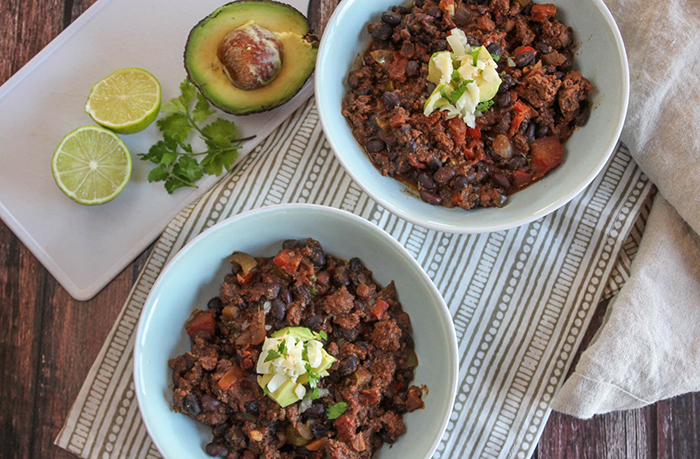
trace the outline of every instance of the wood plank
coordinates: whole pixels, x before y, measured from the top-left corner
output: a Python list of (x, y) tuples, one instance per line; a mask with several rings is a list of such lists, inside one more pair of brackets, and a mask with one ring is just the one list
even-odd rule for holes
[(657, 423), (658, 433), (658, 459), (675, 459), (696, 458), (700, 457), (700, 393), (690, 393), (668, 400), (657, 402), (658, 419)]

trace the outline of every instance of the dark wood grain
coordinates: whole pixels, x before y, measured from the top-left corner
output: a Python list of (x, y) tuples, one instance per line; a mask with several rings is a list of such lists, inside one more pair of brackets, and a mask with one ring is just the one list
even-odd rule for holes
[[(150, 249), (142, 254), (98, 295), (90, 302), (77, 302), (71, 298), (4, 224), (0, 222), (0, 458), (75, 458), (52, 444), (80, 388), (140, 270), (144, 264)], [(700, 394), (689, 394), (638, 410), (609, 414), (584, 421), (553, 412), (534, 455), (539, 459), (570, 458), (641, 458), (684, 459), (700, 457)], [(92, 4), (94, 0), (1, 0), (0, 8), (0, 83), (4, 82)], [(311, 0), (310, 15), (313, 29), (320, 35), (338, 0)], [(584, 348), (602, 321), (605, 304), (598, 311), (585, 338)]]

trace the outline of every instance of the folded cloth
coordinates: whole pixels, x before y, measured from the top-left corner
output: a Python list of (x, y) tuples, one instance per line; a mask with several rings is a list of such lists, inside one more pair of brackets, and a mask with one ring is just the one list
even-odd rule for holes
[(609, 309), (608, 317), (595, 340), (583, 354), (575, 371), (552, 400), (552, 409), (583, 418), (615, 410), (637, 408), (665, 398), (700, 389), (700, 323), (700, 159), (700, 93), (696, 89), (700, 84), (700, 33), (700, 2), (693, 0), (669, 0), (665, 2), (650, 2), (643, 0), (605, 0), (619, 26), (626, 44), (631, 74), (631, 98), (623, 138), (636, 161), (657, 186), (661, 195), (657, 197), (629, 279)]

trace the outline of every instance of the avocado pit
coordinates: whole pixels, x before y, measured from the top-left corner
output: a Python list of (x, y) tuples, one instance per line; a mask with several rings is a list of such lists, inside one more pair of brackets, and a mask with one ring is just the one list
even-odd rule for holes
[(263, 27), (253, 23), (247, 23), (225, 35), (218, 45), (217, 56), (222, 64), (224, 72), (233, 85), (244, 90), (252, 90), (260, 88), (268, 84), (275, 79), (280, 72), (282, 65), (282, 44), (275, 34)]

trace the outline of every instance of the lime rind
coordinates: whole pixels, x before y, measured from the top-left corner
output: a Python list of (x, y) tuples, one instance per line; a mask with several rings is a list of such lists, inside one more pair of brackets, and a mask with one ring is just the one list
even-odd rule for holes
[(130, 179), (132, 168), (132, 162), (128, 147), (114, 132), (99, 126), (82, 126), (70, 132), (61, 140), (54, 153), (52, 160), (52, 173), (58, 187), (61, 191), (74, 201), (83, 205), (98, 205), (106, 203), (114, 199), (126, 186)]
[[(85, 107), (85, 111), (95, 122), (120, 134), (131, 134), (139, 132), (145, 129), (156, 120), (160, 110), (161, 100), (161, 86), (157, 79), (148, 71), (138, 68), (123, 68), (112, 73), (92, 86)], [(143, 96), (143, 100), (139, 102), (138, 97), (132, 97), (127, 100), (119, 98), (126, 92), (133, 96)], [(150, 86), (155, 87), (155, 91), (151, 90), (141, 93), (132, 92)], [(138, 85), (143, 86), (143, 88), (133, 88)], [(114, 118), (120, 118), (116, 123)]]

